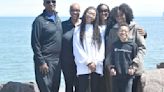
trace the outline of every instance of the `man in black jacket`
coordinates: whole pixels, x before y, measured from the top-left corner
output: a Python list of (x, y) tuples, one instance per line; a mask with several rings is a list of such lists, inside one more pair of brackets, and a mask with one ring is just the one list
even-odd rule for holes
[(43, 2), (45, 8), (42, 14), (41, 14), (37, 17), (36, 18), (33, 23), (32, 28), (31, 43), (34, 54), (34, 59), (35, 71), (36, 81), (40, 90), (40, 92), (58, 92), (60, 83), (61, 71), (60, 63), (59, 61), (61, 49), (62, 39), (62, 29), (61, 22), (59, 18), (55, 9), (56, 7), (56, 1), (54, 0), (44, 0), (44, 4)]
[[(80, 5), (78, 3), (74, 3), (70, 5), (70, 13), (71, 17), (67, 20), (62, 22), (63, 33), (62, 46), (61, 61), (61, 65), (65, 81), (65, 92), (77, 92), (77, 88), (76, 73), (76, 66), (74, 61), (73, 50), (73, 42), (72, 44), (73, 38), (72, 39), (73, 35), (74, 30), (73, 30), (76, 26), (80, 25), (81, 21), (79, 17), (80, 15)], [(74, 89), (76, 90), (73, 90)]]

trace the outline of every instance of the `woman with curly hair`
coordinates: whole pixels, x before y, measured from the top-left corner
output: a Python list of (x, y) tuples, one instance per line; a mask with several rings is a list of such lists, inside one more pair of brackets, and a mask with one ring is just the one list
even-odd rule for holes
[(115, 43), (119, 39), (117, 34), (118, 30), (120, 24), (125, 22), (126, 23), (128, 24), (130, 29), (129, 38), (133, 40), (133, 42), (135, 42), (138, 46), (138, 51), (136, 56), (133, 60), (136, 64), (135, 69), (136, 67), (135, 75), (137, 75), (137, 77), (136, 78), (142, 74), (143, 70), (143, 64), (144, 58), (146, 51), (145, 41), (144, 37), (145, 33), (143, 29), (133, 21), (133, 17), (134, 18), (132, 9), (126, 4), (124, 3), (122, 4), (118, 7), (113, 8), (111, 11), (109, 20), (107, 28), (108, 33), (106, 37), (106, 56), (105, 63), (107, 67), (108, 70), (109, 68), (109, 70), (114, 67), (112, 66), (111, 68), (110, 64), (111, 66), (111, 50), (113, 43)]

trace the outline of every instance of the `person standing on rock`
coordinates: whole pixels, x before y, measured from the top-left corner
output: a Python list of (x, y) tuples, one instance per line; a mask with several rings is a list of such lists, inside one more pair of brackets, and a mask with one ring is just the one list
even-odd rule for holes
[(34, 21), (32, 25), (32, 28), (31, 43), (34, 54), (34, 58), (35, 74), (36, 82), (40, 91), (41, 92), (58, 92), (59, 90), (60, 81), (61, 75), (61, 68), (59, 60), (60, 56), (62, 41), (62, 27), (60, 18), (59, 18), (55, 9), (56, 7), (56, 0), (44, 0), (44, 2), (43, 4), (45, 8), (42, 14), (39, 15)]

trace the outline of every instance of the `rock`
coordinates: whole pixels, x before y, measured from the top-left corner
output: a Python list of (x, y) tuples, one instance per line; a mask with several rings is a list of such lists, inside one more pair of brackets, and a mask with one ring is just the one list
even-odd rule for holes
[(163, 62), (159, 64), (157, 64), (157, 65), (158, 70), (160, 68), (164, 68), (164, 62)]
[(154, 69), (156, 70), (151, 70), (147, 71), (141, 76), (141, 80), (142, 88), (143, 92), (164, 92), (164, 69)]
[(0, 92), (3, 87), (2, 83), (1, 85), (0, 83)]
[(39, 92), (38, 88), (37, 88), (36, 84), (35, 84), (32, 82), (27, 83), (13, 82), (8, 82), (8, 83), (3, 85), (3, 87), (0, 92)]

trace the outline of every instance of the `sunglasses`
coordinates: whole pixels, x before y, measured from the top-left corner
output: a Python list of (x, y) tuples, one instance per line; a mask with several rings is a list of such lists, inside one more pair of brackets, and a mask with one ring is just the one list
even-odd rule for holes
[(46, 1), (46, 4), (50, 4), (51, 3), (55, 4), (57, 2), (54, 0), (52, 1)]

